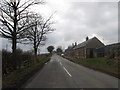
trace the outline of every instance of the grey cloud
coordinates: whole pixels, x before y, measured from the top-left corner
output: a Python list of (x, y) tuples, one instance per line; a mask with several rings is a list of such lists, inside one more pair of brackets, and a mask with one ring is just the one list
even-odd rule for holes
[(99, 37), (103, 37), (105, 40), (104, 44), (105, 43), (108, 43), (106, 44), (117, 42), (117, 38), (116, 40), (118, 28), (117, 23), (118, 23), (117, 20), (118, 19), (117, 15), (117, 3), (110, 2), (110, 3), (103, 2), (97, 3), (99, 2), (90, 3), (92, 2), (85, 3), (87, 2), (83, 3), (79, 2), (80, 3), (72, 3), (72, 7), (70, 9), (67, 13), (68, 14), (64, 15), (63, 19), (67, 20), (67, 23), (65, 27), (64, 28), (64, 36), (65, 40), (67, 40), (74, 39), (79, 41), (83, 40), (84, 37), (88, 35), (89, 36), (93, 34), (97, 34), (99, 39)]
[[(68, 45), (70, 45), (75, 42), (79, 43), (83, 41), (84, 41), (86, 36), (93, 37), (91, 36), (95, 34), (100, 40), (102, 40), (105, 44), (109, 44), (114, 43), (118, 41), (118, 7), (118, 3), (112, 2), (69, 2), (70, 5), (69, 9), (64, 11), (64, 8), (62, 13), (60, 10), (58, 14), (57, 14), (59, 18), (57, 22), (54, 26), (57, 29), (54, 32), (49, 34), (46, 42), (46, 46), (42, 47), (41, 46), (41, 51), (45, 52), (44, 48), (50, 45), (54, 45), (55, 47), (60, 46), (67, 48)], [(54, 8), (56, 8), (55, 6)]]

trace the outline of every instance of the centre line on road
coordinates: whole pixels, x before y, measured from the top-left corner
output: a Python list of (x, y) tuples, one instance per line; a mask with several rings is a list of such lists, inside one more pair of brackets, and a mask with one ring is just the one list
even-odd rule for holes
[(63, 67), (64, 69), (71, 78), (72, 76), (65, 67)]

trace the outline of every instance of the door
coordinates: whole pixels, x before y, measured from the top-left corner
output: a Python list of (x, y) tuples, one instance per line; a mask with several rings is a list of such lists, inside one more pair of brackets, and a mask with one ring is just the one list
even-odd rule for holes
[(93, 49), (91, 47), (90, 52), (90, 58), (93, 58)]

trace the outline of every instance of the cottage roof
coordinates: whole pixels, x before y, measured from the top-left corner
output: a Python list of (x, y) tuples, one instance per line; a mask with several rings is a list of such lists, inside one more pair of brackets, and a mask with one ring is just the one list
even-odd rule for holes
[(90, 39), (88, 39), (88, 40), (81, 43), (74, 47), (73, 49), (77, 49), (85, 46), (94, 39), (95, 39), (99, 40), (95, 37), (94, 37)]

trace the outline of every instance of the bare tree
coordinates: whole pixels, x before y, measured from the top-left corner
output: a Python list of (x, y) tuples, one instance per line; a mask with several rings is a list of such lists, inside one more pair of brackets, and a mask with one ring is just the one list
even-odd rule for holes
[(24, 31), (24, 35), (28, 38), (22, 40), (22, 42), (25, 41), (24, 45), (25, 44), (32, 44), (34, 49), (34, 54), (37, 55), (38, 48), (40, 45), (44, 45), (47, 38), (46, 34), (47, 35), (50, 31), (51, 32), (55, 30), (50, 26), (54, 23), (50, 21), (52, 17), (52, 15), (46, 20), (43, 19), (43, 17), (37, 14), (34, 14), (30, 16), (28, 20), (28, 23), (34, 22), (33, 23), (36, 25), (30, 28), (25, 32)]
[(4, 0), (0, 1), (0, 23), (1, 27), (0, 28), (0, 32), (1, 36), (8, 39), (12, 41), (12, 52), (15, 53), (16, 51), (17, 40), (20, 39), (25, 38), (22, 35), (22, 34), (26, 29), (30, 28), (33, 24), (31, 22), (31, 26), (30, 23), (28, 26), (27, 19), (28, 15), (29, 15), (27, 11), (28, 8), (33, 5), (42, 3), (42, 1), (31, 0), (25, 1), (24, 2), (20, 0)]
[(24, 38), (23, 33), (24, 33), (26, 29), (31, 28), (29, 27), (33, 26), (33, 23), (30, 24), (26, 23), (28, 20), (29, 13), (28, 12), (28, 8), (33, 5), (42, 3), (42, 1), (38, 2), (40, 1), (32, 0), (24, 0), (26, 1), (18, 0), (3, 0), (1, 1), (0, 2), (0, 35), (4, 38), (5, 38), (9, 39), (12, 43), (12, 58), (14, 63), (13, 64), (14, 67), (12, 68), (16, 69), (17, 67), (16, 55), (14, 54), (16, 54), (17, 40)]

